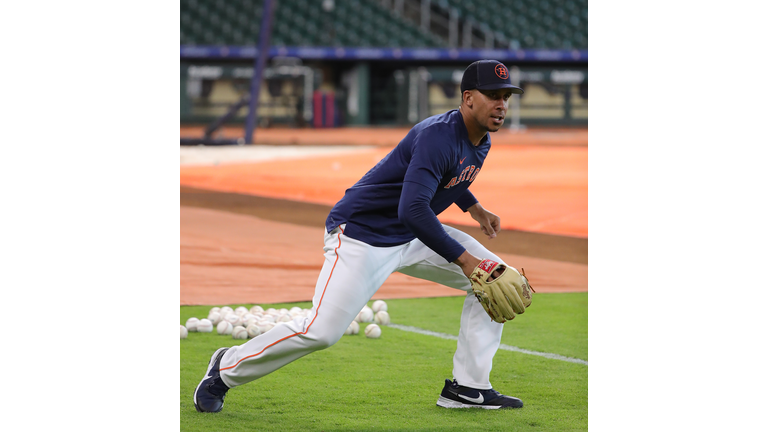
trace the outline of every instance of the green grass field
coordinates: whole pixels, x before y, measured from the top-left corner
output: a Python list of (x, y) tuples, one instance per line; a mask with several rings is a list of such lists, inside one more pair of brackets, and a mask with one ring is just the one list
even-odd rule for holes
[[(521, 353), (499, 350), (495, 356), (491, 382), (502, 393), (521, 398), (526, 407), (514, 410), (444, 409), (435, 405), (445, 379), (452, 377), (452, 357), (456, 347), (455, 341), (383, 327), (381, 339), (368, 339), (363, 335), (364, 323), (358, 335), (344, 337), (332, 347), (306, 356), (261, 379), (233, 389), (227, 395), (223, 411), (215, 414), (196, 413), (191, 395), (204, 374), (211, 355), (216, 348), (243, 343), (215, 333), (190, 333), (188, 338), (180, 341), (180, 423), (182, 431), (232, 431), (341, 430), (462, 431), (473, 430), (496, 431), (587, 431), (588, 366)], [(537, 294), (530, 310), (505, 325), (502, 343), (534, 351), (551, 353), (587, 360), (587, 293)], [(457, 336), (463, 297), (386, 300), (392, 322)], [(182, 325), (190, 317), (205, 318), (211, 306), (181, 306), (180, 318)], [(280, 308), (297, 306), (309, 309), (311, 302), (261, 306)]]

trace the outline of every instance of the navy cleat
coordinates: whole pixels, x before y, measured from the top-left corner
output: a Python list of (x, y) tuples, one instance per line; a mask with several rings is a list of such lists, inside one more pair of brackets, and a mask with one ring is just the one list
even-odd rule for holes
[(221, 360), (224, 354), (229, 348), (219, 348), (212, 356), (205, 376), (195, 390), (193, 397), (195, 407), (198, 412), (217, 412), (221, 411), (226, 393), (229, 389), (222, 380), (219, 371)]
[(437, 402), (437, 406), (448, 408), (473, 408), (494, 409), (519, 408), (523, 407), (523, 403), (520, 399), (503, 395), (493, 389), (485, 390), (481, 390), (458, 385), (456, 381), (452, 381), (445, 379), (445, 385)]

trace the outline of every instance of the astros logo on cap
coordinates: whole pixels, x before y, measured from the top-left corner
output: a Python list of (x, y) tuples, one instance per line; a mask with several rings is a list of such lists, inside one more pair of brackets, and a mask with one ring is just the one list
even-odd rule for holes
[(495, 68), (495, 72), (498, 77), (503, 79), (507, 79), (508, 75), (508, 69), (502, 64), (498, 64)]

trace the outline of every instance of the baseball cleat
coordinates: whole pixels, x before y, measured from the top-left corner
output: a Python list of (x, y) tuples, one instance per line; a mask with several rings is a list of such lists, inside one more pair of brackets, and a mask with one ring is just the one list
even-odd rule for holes
[(437, 402), (437, 406), (448, 408), (480, 408), (484, 409), (519, 408), (523, 407), (523, 403), (520, 399), (500, 394), (499, 392), (492, 389), (486, 390), (480, 390), (458, 385), (455, 380), (451, 381), (446, 378), (445, 385)]
[(229, 389), (222, 380), (219, 372), (221, 360), (224, 354), (229, 348), (219, 348), (212, 356), (205, 376), (201, 381), (195, 390), (193, 397), (195, 407), (198, 412), (217, 412), (221, 411), (226, 393)]

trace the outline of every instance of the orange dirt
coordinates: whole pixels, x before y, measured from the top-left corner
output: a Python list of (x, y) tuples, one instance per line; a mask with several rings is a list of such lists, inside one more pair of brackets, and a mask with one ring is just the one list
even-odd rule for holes
[[(581, 237), (587, 237), (587, 147), (498, 146), (492, 148), (480, 173), (470, 189), (484, 207), (500, 216), (503, 228)], [(180, 171), (182, 185), (225, 192), (233, 192), (331, 205), (343, 197), (344, 192), (390, 151), (389, 146), (356, 153), (316, 157), (294, 160), (281, 160), (253, 163), (226, 164), (214, 166), (181, 166)], [(453, 205), (439, 216), (440, 221), (468, 225), (475, 223), (469, 216)]]
[[(379, 147), (353, 154), (251, 163), (222, 164), (217, 166), (181, 166), (180, 171), (181, 235), (180, 304), (213, 305), (310, 301), (322, 263), (322, 233), (325, 217), (344, 192), (406, 135), (408, 129), (396, 128), (386, 129), (343, 128), (322, 130), (304, 129), (259, 129), (256, 134), (256, 143), (307, 145), (374, 145)], [(470, 189), (483, 205), (500, 216), (504, 229), (497, 238), (490, 241), (483, 237), (474, 221), (457, 209), (450, 209), (440, 216), (441, 220), (470, 234), (513, 266), (524, 268), (537, 292), (587, 291), (587, 130), (529, 130), (520, 134), (502, 130), (492, 136), (493, 146), (484, 167)], [(374, 298), (402, 298), (464, 295), (463, 292), (400, 274), (392, 274)], [(222, 137), (242, 137), (242, 127), (224, 129)], [(202, 136), (202, 128), (182, 128), (181, 136)]]
[[(311, 300), (317, 278), (323, 263), (323, 229), (271, 221), (222, 211), (190, 207), (181, 207), (180, 281), (181, 285), (180, 304), (185, 305), (199, 304), (210, 305), (264, 303), (306, 301)], [(536, 292), (562, 292), (585, 291), (587, 287), (587, 265), (499, 253), (504, 260), (517, 268), (524, 267)], [(450, 296), (464, 296), (464, 292), (395, 272), (384, 284), (374, 297), (383, 299)]]

